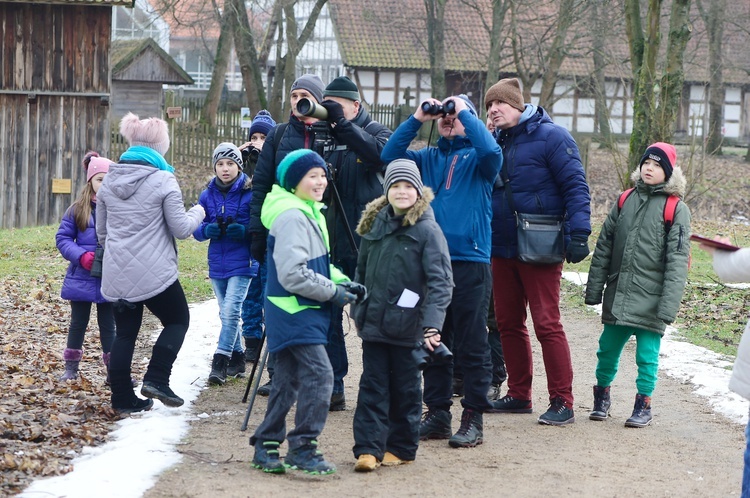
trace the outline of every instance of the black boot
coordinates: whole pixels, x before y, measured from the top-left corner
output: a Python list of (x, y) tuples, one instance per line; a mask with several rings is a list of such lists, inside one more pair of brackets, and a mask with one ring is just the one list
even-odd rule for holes
[(248, 338), (244, 338), (245, 352), (245, 358), (246, 362), (252, 363), (256, 363), (259, 358), (261, 340), (253, 337), (252, 338)]
[(212, 362), (212, 369), (208, 378), (209, 384), (218, 385), (223, 385), (226, 381), (228, 364), (230, 358), (222, 354), (214, 354)]
[(227, 368), (226, 375), (230, 377), (236, 377), (241, 376), (245, 373), (246, 369), (245, 358), (245, 354), (241, 352), (234, 351), (229, 361)]
[(652, 422), (651, 407), (651, 397), (640, 394), (637, 394), (635, 400), (634, 409), (632, 415), (625, 423), (626, 427), (640, 428), (648, 426)]
[(611, 404), (610, 397), (610, 386), (604, 387), (596, 385), (598, 386), (593, 386), (594, 400), (594, 404), (593, 409), (589, 416), (590, 420), (604, 421), (608, 417)]
[(454, 448), (465, 448), (474, 447), (483, 443), (483, 418), (482, 414), (471, 409), (464, 409), (462, 416), (461, 424), (458, 430), (449, 440), (449, 445)]

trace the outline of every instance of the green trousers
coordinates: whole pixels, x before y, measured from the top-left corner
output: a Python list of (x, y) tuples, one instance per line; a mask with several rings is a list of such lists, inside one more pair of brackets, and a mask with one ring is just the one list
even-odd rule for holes
[(656, 384), (661, 335), (655, 332), (631, 327), (605, 324), (599, 340), (599, 347), (597, 353), (598, 360), (596, 370), (597, 385), (604, 387), (610, 386), (617, 373), (621, 354), (629, 338), (634, 335), (636, 339), (636, 352), (637, 376), (636, 381), (637, 393), (651, 397)]

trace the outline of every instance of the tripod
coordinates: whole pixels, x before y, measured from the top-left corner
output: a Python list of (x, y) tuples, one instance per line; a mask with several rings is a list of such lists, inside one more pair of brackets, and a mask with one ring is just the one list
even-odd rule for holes
[(244, 419), (240, 429), (242, 432), (246, 431), (253, 406), (259, 388), (260, 380), (268, 358), (268, 350), (264, 348), (266, 334), (264, 329), (258, 348), (258, 354), (249, 378), (242, 400), (243, 403), (248, 400), (248, 395), (252, 386), (252, 395), (250, 398)]

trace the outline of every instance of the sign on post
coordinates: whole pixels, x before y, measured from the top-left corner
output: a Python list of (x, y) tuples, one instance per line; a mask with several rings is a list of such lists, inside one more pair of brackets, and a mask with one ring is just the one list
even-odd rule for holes
[(167, 117), (172, 119), (177, 118), (182, 116), (182, 108), (180, 107), (167, 107), (166, 111), (167, 113)]
[(251, 113), (249, 107), (242, 107), (240, 112), (241, 114), (240, 124), (242, 129), (249, 129), (252, 124), (252, 118)]

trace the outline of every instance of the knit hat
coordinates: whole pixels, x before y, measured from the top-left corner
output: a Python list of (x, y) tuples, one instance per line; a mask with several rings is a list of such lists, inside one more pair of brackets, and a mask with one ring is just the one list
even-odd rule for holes
[(676, 165), (677, 156), (675, 147), (670, 144), (662, 142), (656, 142), (648, 147), (640, 160), (639, 169), (647, 159), (651, 159), (657, 162), (663, 168), (665, 175), (665, 181), (668, 181), (672, 175), (674, 166)]
[(143, 146), (151, 148), (155, 150), (162, 155), (166, 154), (170, 145), (169, 132), (167, 124), (164, 120), (154, 117), (141, 120), (137, 115), (129, 112), (122, 119), (120, 123), (120, 133), (128, 142), (130, 146)]
[(111, 162), (109, 159), (102, 157), (97, 156), (91, 158), (87, 170), (87, 182), (89, 182), (93, 176), (99, 173), (107, 173), (109, 169)]
[(322, 168), (327, 172), (327, 167), (325, 161), (316, 153), (309, 149), (298, 149), (288, 154), (281, 162), (277, 168), (276, 175), (281, 187), (290, 192), (295, 188), (306, 174), (312, 169), (316, 167)]
[(524, 98), (520, 88), (520, 84), (517, 78), (507, 78), (500, 80), (489, 88), (486, 93), (485, 98), (485, 108), (488, 109), (492, 102), (496, 100), (506, 103), (522, 112), (525, 110)]
[(329, 96), (345, 98), (350, 100), (357, 101), (361, 100), (360, 94), (357, 86), (348, 76), (341, 76), (336, 78), (327, 85), (323, 94), (324, 98)]
[(212, 156), (212, 165), (215, 172), (217, 162), (222, 159), (229, 159), (236, 163), (242, 171), (244, 164), (242, 155), (238, 147), (231, 143), (227, 142), (222, 142), (215, 149)]
[(416, 189), (420, 197), (423, 195), (423, 183), (421, 178), (421, 174), (415, 162), (408, 159), (396, 159), (390, 163), (387, 167), (384, 180), (384, 191), (386, 195), (391, 186), (397, 182), (402, 181), (406, 181), (412, 184)]
[(264, 109), (259, 111), (253, 119), (248, 134), (248, 138), (255, 133), (261, 133), (267, 136), (272, 129), (276, 126), (276, 122), (273, 119), (268, 111)]
[(469, 108), (470, 113), (477, 117), (478, 115), (476, 108), (473, 103), (470, 99), (466, 94), (461, 94), (457, 96), (466, 102), (466, 103)]
[(324, 85), (320, 77), (314, 74), (304, 74), (294, 81), (290, 89), (290, 93), (295, 90), (300, 89), (307, 90), (315, 99), (319, 104), (323, 99)]

